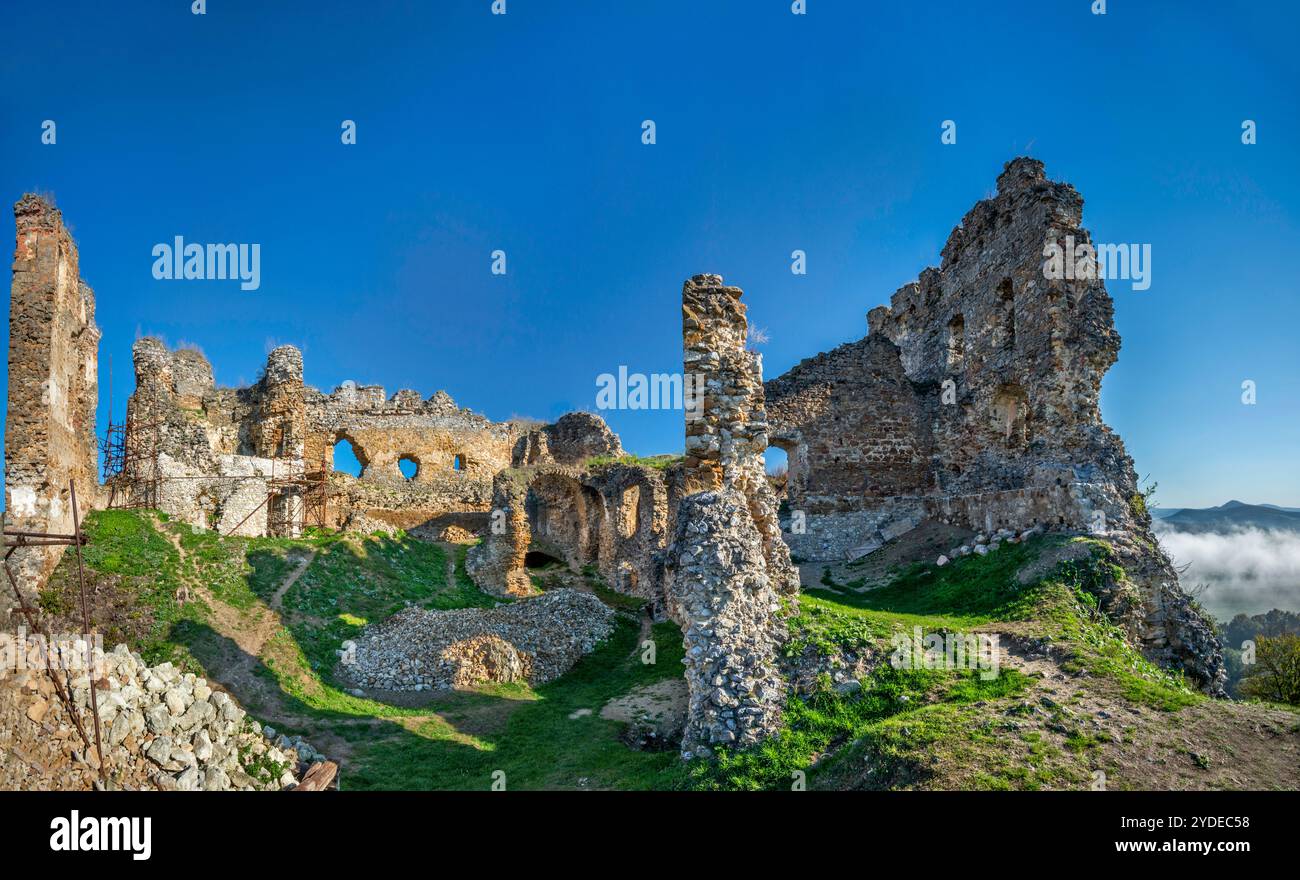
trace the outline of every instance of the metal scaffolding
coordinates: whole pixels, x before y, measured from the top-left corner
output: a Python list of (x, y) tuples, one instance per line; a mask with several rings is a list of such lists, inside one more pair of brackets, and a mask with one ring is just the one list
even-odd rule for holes
[(161, 422), (141, 422), (130, 414), (124, 424), (109, 423), (102, 445), (103, 457), (103, 481), (110, 488), (109, 509), (158, 508), (162, 476), (159, 462)]
[(263, 508), (267, 508), (269, 534), (290, 535), (309, 527), (326, 528), (328, 521), (329, 469), (323, 450), (318, 469), (309, 471), (303, 466), (290, 466), (287, 473), (278, 472), (284, 460), (272, 457), (272, 472), (269, 478), (258, 476), (165, 475), (160, 466), (162, 422), (141, 422), (129, 414), (126, 423), (110, 423), (101, 444), (103, 455), (103, 481), (110, 491), (107, 507), (114, 509), (159, 508), (162, 484), (184, 480), (234, 481), (266, 479), (268, 491), (262, 502), (225, 534), (233, 535)]
[(72, 695), (71, 672), (64, 667), (62, 678), (56, 671), (51, 655), (52, 640), (42, 627), (36, 612), (24, 594), (9, 563), (12, 555), (18, 548), (71, 545), (76, 548), (77, 567), (83, 634), (87, 639), (85, 663), (91, 683), (89, 690), (91, 712), (94, 724), (94, 745), (101, 785), (107, 786), (107, 781), (97, 697), (98, 685), (93, 674), (94, 639), (89, 616), (82, 547), (87, 541), (80, 528), (80, 521), (75, 482), (69, 481), (73, 527), (73, 534), (59, 534), (16, 530), (4, 525), (2, 530), (4, 548), (3, 567), (29, 631), (43, 639), (45, 665), (57, 695), (87, 749), (93, 745)]

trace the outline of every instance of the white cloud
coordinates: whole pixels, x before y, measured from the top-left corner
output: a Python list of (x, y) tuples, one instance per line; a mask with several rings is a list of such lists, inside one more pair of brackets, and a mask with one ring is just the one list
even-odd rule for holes
[(1177, 566), (1192, 565), (1182, 577), (1185, 582), (1197, 579), (1259, 579), (1266, 580), (1293, 579), (1300, 582), (1300, 533), (1249, 528), (1226, 533), (1191, 533), (1174, 530), (1157, 522), (1155, 530), (1160, 543)]

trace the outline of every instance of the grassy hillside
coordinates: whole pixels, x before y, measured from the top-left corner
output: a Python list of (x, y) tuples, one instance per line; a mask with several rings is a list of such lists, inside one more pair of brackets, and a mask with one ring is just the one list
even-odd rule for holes
[[(438, 609), (492, 605), (464, 574), (464, 548), (399, 537), (318, 534), (296, 539), (224, 539), (146, 512), (105, 511), (87, 518), (88, 553), (97, 616), (112, 642), (125, 639), (155, 662), (169, 658), (225, 687), (257, 717), (284, 732), (302, 734), (343, 765), (343, 788), (685, 788), (714, 789), (863, 788), (1300, 788), (1300, 725), (1293, 710), (1208, 700), (1142, 658), (1098, 610), (1094, 595), (1100, 584), (1126, 583), (1103, 543), (1049, 536), (943, 566), (913, 565), (874, 590), (856, 590), (832, 581), (810, 586), (789, 609), (791, 635), (783, 657), (793, 688), (780, 735), (757, 748), (684, 764), (673, 751), (637, 751), (622, 743), (623, 723), (600, 717), (608, 701), (681, 675), (682, 637), (672, 623), (648, 628), (627, 598), (590, 586), (621, 613), (614, 635), (566, 675), (541, 687), (499, 685), (453, 694), (356, 697), (332, 677), (336, 648), (368, 622), (381, 620), (409, 604)], [(917, 634), (983, 634), (997, 642), (997, 670), (900, 668), (894, 639)], [(74, 607), (67, 559), (41, 599), (48, 611), (62, 617)], [(642, 663), (646, 639), (655, 643), (654, 663)]]

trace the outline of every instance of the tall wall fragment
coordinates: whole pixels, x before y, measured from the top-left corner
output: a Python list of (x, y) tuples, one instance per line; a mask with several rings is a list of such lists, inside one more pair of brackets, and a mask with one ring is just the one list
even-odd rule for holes
[[(805, 517), (806, 530), (788, 537), (798, 555), (814, 560), (853, 559), (930, 518), (979, 531), (1047, 526), (1107, 537), (1123, 555), (1141, 556), (1140, 547), (1156, 548), (1131, 461), (1120, 438), (1103, 422), (1098, 404), (1103, 376), (1117, 358), (1120, 346), (1110, 296), (1101, 277), (1058, 277), (1044, 270), (1048, 246), (1092, 243), (1082, 224), (1083, 199), (1071, 185), (1048, 180), (1041, 161), (1022, 157), (1006, 164), (993, 197), (976, 203), (949, 236), (940, 263), (894, 293), (889, 304), (869, 311), (869, 336), (802, 362), (766, 385), (773, 443), (789, 452), (788, 505)], [(1143, 584), (1145, 609), (1129, 630), (1152, 658), (1186, 671), (1214, 691), (1222, 679), (1222, 659), (1212, 629), (1188, 603), (1167, 560), (1157, 548), (1132, 567), (1150, 573)]]
[[(75, 482), (82, 515), (95, 503), (97, 486), (97, 453), (94, 430), (97, 401), (97, 358), (100, 333), (94, 322), (95, 294), (80, 277), (78, 252), (59, 211), (49, 200), (27, 193), (15, 204), (16, 238), (10, 302), (9, 379), (5, 434), (6, 528), (67, 534), (73, 530), (69, 483)], [(33, 592), (44, 582), (62, 554), (63, 547), (30, 547), (17, 549), (10, 561), (24, 589)], [(7, 584), (0, 592), (0, 619), (6, 618), (11, 603)]]
[(669, 613), (683, 626), (689, 707), (682, 747), (683, 755), (708, 755), (719, 746), (747, 746), (778, 731), (786, 688), (777, 668), (778, 649), (788, 636), (780, 610), (780, 596), (798, 591), (798, 574), (792, 564), (777, 521), (777, 501), (766, 479), (763, 454), (768, 444), (760, 356), (746, 350), (746, 311), (739, 288), (725, 286), (720, 275), (698, 275), (683, 287), (684, 371), (699, 376), (702, 401), (687, 401), (685, 492), (677, 513), (674, 542), (669, 552)]

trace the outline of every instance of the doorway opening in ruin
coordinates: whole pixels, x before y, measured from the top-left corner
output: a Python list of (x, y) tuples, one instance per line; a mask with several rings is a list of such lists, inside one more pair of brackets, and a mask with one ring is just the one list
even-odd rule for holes
[(420, 469), (420, 465), (417, 459), (410, 455), (402, 455), (398, 460), (398, 467), (399, 471), (406, 480), (410, 481), (415, 479)]
[(465, 464), (463, 456), (460, 454), (453, 455), (452, 466), (453, 471), (460, 471), (464, 470), (464, 466)]
[(774, 445), (768, 447), (763, 454), (767, 473), (772, 476), (784, 476), (788, 471), (788, 453), (783, 448)]
[(565, 562), (553, 555), (540, 550), (531, 550), (526, 553), (524, 562), (525, 568), (532, 569), (543, 569), (554, 566), (566, 566)]
[(352, 440), (342, 436), (336, 441), (333, 451), (333, 470), (350, 474), (356, 477), (360, 477), (365, 467), (365, 456)]

